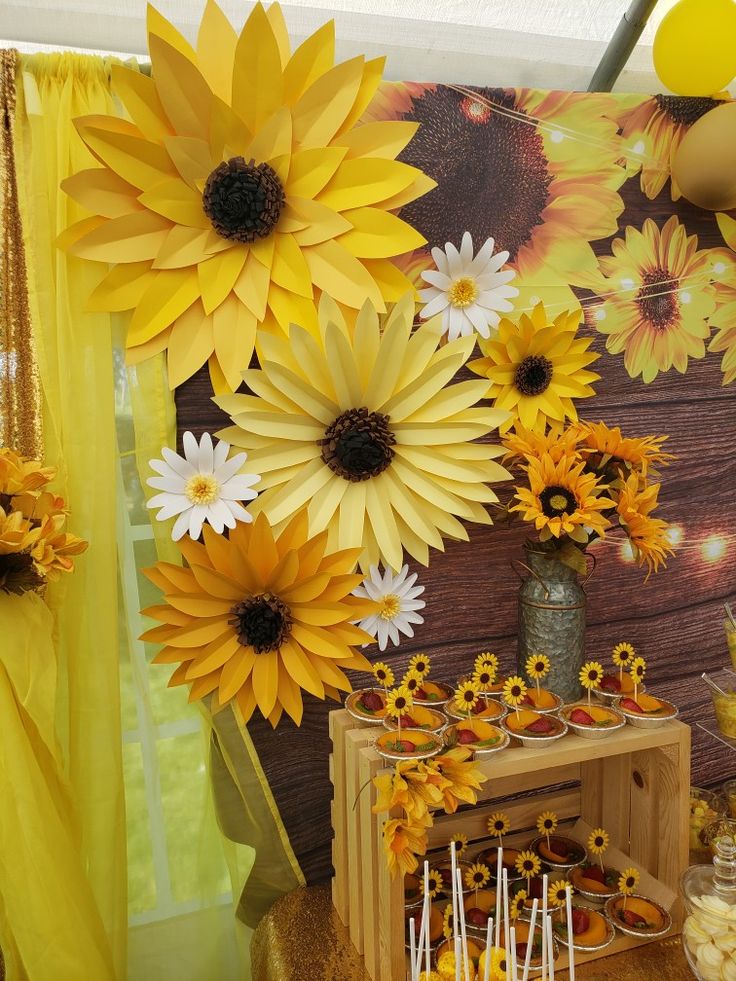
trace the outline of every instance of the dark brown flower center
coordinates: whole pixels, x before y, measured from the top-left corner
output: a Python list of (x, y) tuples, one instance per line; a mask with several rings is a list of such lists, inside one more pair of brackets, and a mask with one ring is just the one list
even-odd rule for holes
[(473, 691), (467, 691), (464, 693), (464, 697), (465, 701), (469, 702), (473, 702), (475, 699), (475, 695)]
[(542, 510), (543, 514), (549, 518), (558, 517), (564, 513), (571, 514), (577, 509), (577, 501), (573, 493), (568, 489), (559, 485), (551, 485), (544, 488), (539, 495)]
[(236, 604), (231, 610), (231, 618), (228, 622), (235, 628), (240, 643), (244, 646), (251, 646), (256, 654), (263, 654), (278, 649), (289, 635), (292, 622), (288, 606), (275, 595), (267, 593), (250, 597)]
[(669, 118), (675, 124), (691, 125), (712, 109), (724, 103), (720, 101), (705, 97), (687, 97), (664, 95), (656, 95), (655, 99), (659, 107)]
[(588, 679), (591, 681), (595, 681), (598, 679), (599, 675), (598, 671), (594, 669), (593, 669), (588, 672)]
[(641, 315), (655, 330), (663, 332), (677, 320), (679, 315), (679, 307), (677, 290), (679, 284), (678, 280), (672, 278), (666, 269), (658, 267), (644, 274), (643, 279), (643, 284), (637, 294), (636, 299)]
[(242, 157), (234, 157), (219, 165), (209, 176), (204, 187), (202, 203), (204, 212), (210, 220), (215, 231), (224, 238), (245, 243), (268, 237), (277, 225), (285, 199), (284, 190), (278, 175), (268, 164), (248, 162)]
[(496, 239), (496, 250), (508, 250), (513, 263), (523, 245), (528, 243), (535, 227), (541, 225), (551, 180), (541, 133), (518, 107), (513, 90), (478, 88), (476, 93), (493, 104), (490, 109), (472, 97), (445, 86), (439, 86), (414, 101), (412, 111), (403, 118), (421, 123), (417, 133), (400, 156), (400, 160), (418, 167), (439, 183), (433, 191), (406, 206), (401, 216), (425, 235), (430, 246), (444, 247), (446, 241), (457, 241), (458, 229), (468, 230), (478, 244), (492, 236)]
[(604, 839), (599, 836), (595, 838), (595, 844), (597, 848), (602, 848), (604, 844)]
[(0, 554), (0, 591), (16, 594), (21, 594), (25, 592), (39, 589), (45, 582), (44, 577), (38, 573), (31, 556), (28, 552)]
[(529, 355), (520, 362), (516, 369), (514, 377), (514, 384), (521, 393), (527, 396), (536, 396), (542, 394), (550, 385), (553, 374), (553, 365), (546, 357), (539, 355)]
[(363, 407), (346, 411), (330, 424), (323, 439), (318, 440), (323, 460), (336, 474), (352, 482), (367, 480), (380, 474), (390, 465), (394, 455), (392, 447), (397, 441), (389, 428), (389, 417)]

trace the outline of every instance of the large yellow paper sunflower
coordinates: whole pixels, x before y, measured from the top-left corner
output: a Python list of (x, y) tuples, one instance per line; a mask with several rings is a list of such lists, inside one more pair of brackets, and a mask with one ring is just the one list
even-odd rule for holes
[(673, 214), (660, 229), (653, 220), (647, 218), (640, 231), (628, 225), (624, 239), (614, 239), (611, 256), (600, 258), (600, 268), (606, 279), (603, 301), (595, 310), (594, 320), (597, 330), (607, 336), (606, 347), (613, 354), (624, 353), (624, 364), (631, 377), (641, 376), (645, 383), (652, 382), (659, 372), (674, 368), (682, 374), (686, 371), (689, 358), (702, 358), (705, 354), (705, 343), (710, 333), (708, 321), (716, 306), (715, 288), (711, 280), (714, 269), (720, 268), (720, 250), (698, 250), (697, 235), (687, 235), (684, 225)]
[(512, 413), (502, 430), (509, 428), (515, 416), (526, 429), (543, 433), (547, 424), (564, 423), (565, 419), (577, 420), (574, 400), (595, 395), (591, 383), (600, 379), (599, 375), (586, 369), (601, 356), (588, 350), (593, 339), (578, 337), (579, 311), (561, 313), (553, 319), (545, 311), (543, 304), (539, 303), (530, 315), (522, 314), (517, 322), (504, 318), (500, 321), (497, 338), (489, 340), (478, 339), (483, 357), (470, 363), (471, 370), (491, 381), (486, 396), (493, 400), (496, 407)]
[(506, 480), (510, 474), (494, 459), (504, 454), (501, 446), (477, 442), (509, 417), (503, 410), (476, 406), (488, 386), (483, 380), (449, 384), (471, 354), (476, 338), (463, 337), (440, 347), (442, 325), (437, 317), (412, 332), (414, 295), (406, 294), (382, 324), (370, 302), (361, 309), (352, 335), (335, 304), (324, 294), (320, 304), (320, 333), (317, 339), (299, 326), (292, 326), (289, 337), (263, 335), (261, 369), (243, 372), (245, 383), (256, 395), (223, 395), (215, 400), (236, 423), (219, 434), (231, 444), (248, 449), (248, 468), (261, 475), (260, 493), (250, 510), (263, 512), (277, 527), (307, 502), (312, 534), (328, 529), (333, 548), (362, 548), (361, 564), (401, 569), (404, 549), (426, 566), (429, 547), (443, 549), (443, 537), (467, 540), (468, 534), (459, 519), (491, 524), (484, 503), (498, 500), (489, 483)]
[(527, 467), (529, 487), (516, 487), (516, 503), (508, 510), (521, 512), (523, 519), (534, 524), (539, 533), (540, 541), (545, 541), (553, 537), (558, 538), (565, 534), (581, 544), (587, 543), (592, 532), (602, 538), (611, 523), (602, 512), (614, 508), (614, 502), (602, 494), (596, 475), (584, 472), (585, 462), (576, 463), (573, 457), (564, 457), (556, 463), (547, 453), (538, 460), (531, 459)]
[(280, 6), (256, 4), (239, 37), (213, 0), (208, 0), (195, 49), (159, 14), (149, 7), (148, 31), (152, 78), (120, 65), (113, 68), (113, 84), (131, 119), (89, 115), (75, 121), (80, 135), (101, 166), (78, 173), (63, 183), (64, 190), (94, 215), (67, 229), (61, 244), (75, 255), (115, 265), (90, 297), (94, 310), (134, 310), (126, 338), (131, 364), (168, 348), (170, 385), (181, 384), (208, 360), (216, 389), (235, 388), (252, 354), (257, 325), (286, 330), (292, 321), (316, 328), (315, 293), (322, 290), (354, 310), (369, 296), (380, 311), (406, 289), (406, 279), (388, 260), (424, 243), (424, 238), (392, 212), (435, 186), (420, 171), (394, 159), (416, 133), (416, 123), (385, 122), (356, 126), (380, 82), (384, 59), (366, 61), (361, 57), (334, 65), (334, 23), (326, 24), (291, 54)]
[(142, 640), (164, 643), (154, 662), (179, 664), (168, 685), (190, 684), (190, 701), (214, 693), (216, 706), (235, 699), (246, 723), (257, 708), (275, 727), (284, 711), (299, 725), (303, 712), (302, 689), (320, 698), (352, 689), (343, 668), (371, 671), (369, 662), (354, 648), (373, 639), (351, 622), (376, 612), (377, 603), (350, 595), (363, 576), (352, 574), (358, 551), (328, 552), (326, 534), (308, 538), (306, 513), (297, 514), (281, 534), (276, 537), (263, 514), (253, 524), (239, 523), (226, 539), (205, 526), (203, 544), (187, 538), (178, 543), (189, 565), (187, 569), (161, 561), (144, 573), (163, 591), (165, 603), (142, 611), (162, 623), (143, 634)]

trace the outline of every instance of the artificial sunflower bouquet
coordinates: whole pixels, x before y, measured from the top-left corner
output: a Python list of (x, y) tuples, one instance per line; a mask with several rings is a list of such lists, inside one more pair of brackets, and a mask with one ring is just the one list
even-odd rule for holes
[(656, 480), (660, 466), (668, 464), (673, 456), (662, 449), (666, 436), (625, 437), (619, 427), (610, 428), (603, 422), (593, 423), (582, 421), (571, 422), (565, 429), (553, 428), (539, 434), (518, 426), (504, 437), (508, 464), (521, 477), (507, 506), (509, 514), (519, 513), (538, 533), (539, 547), (583, 574), (586, 570), (586, 549), (593, 542), (620, 529), (628, 539), (634, 560), (640, 567), (647, 566), (647, 577), (665, 565), (667, 556), (674, 554), (666, 521), (655, 516), (661, 484)]
[(44, 466), (41, 462), (22, 457), (9, 448), (0, 448), (0, 593), (19, 594), (40, 590), (50, 581), (58, 580), (62, 572), (72, 572), (74, 567), (73, 556), (80, 554), (87, 548), (87, 542), (65, 530), (67, 514), (64, 500), (46, 489), (57, 473), (53, 468)]

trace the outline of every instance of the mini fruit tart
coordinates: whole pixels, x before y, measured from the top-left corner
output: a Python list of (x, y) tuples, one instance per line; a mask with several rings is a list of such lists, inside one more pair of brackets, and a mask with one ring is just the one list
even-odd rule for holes
[(386, 716), (386, 694), (384, 688), (367, 688), (354, 691), (347, 696), (345, 702), (345, 708), (351, 716), (368, 725), (381, 724)]
[[(448, 720), (444, 713), (438, 710), (428, 708), (422, 705), (415, 705), (401, 716), (401, 730), (421, 728), (440, 735), (447, 725)], [(382, 719), (384, 727), (390, 730), (398, 730), (399, 724), (397, 719), (387, 715)]]
[[(430, 944), (433, 945), (439, 941), (443, 934), (444, 917), (437, 904), (432, 903), (429, 921)], [(409, 923), (413, 918), (415, 925), (415, 938), (418, 939), (420, 931), (422, 919), (422, 904), (412, 909), (405, 909), (405, 921), (406, 927), (405, 942), (408, 950), (410, 947)]]
[(454, 688), (443, 682), (435, 682), (424, 679), (418, 688), (414, 691), (413, 698), (414, 705), (418, 704), (424, 706), (441, 708), (454, 697)]
[(502, 725), (508, 732), (528, 748), (537, 748), (549, 744), (565, 735), (569, 729), (566, 722), (552, 715), (546, 715), (527, 709), (517, 711), (513, 710), (503, 721)]
[(570, 942), (570, 932), (572, 932), (572, 943), (575, 951), (588, 952), (599, 951), (611, 944), (615, 938), (615, 931), (612, 924), (603, 913), (573, 903), (571, 914), (571, 923), (572, 931), (566, 920), (566, 909), (562, 908), (553, 913), (553, 931), (556, 938), (567, 947)]
[(383, 757), (388, 760), (394, 761), (406, 759), (423, 759), (436, 755), (442, 748), (442, 740), (438, 735), (427, 730), (419, 729), (402, 730), (399, 734), (399, 730), (386, 731), (379, 735), (375, 743), (375, 749)]
[(672, 920), (668, 911), (657, 902), (639, 894), (635, 894), (625, 897), (621, 895), (608, 900), (605, 905), (604, 911), (608, 917), (617, 929), (628, 936), (654, 938), (662, 936), (668, 932), (672, 925)]
[(603, 902), (619, 894), (618, 884), (621, 872), (605, 865), (603, 869), (599, 865), (591, 865), (585, 864), (573, 868), (569, 875), (569, 880), (576, 890), (583, 898), (597, 902)]
[[(537, 689), (533, 686), (528, 688), (520, 704), (520, 708), (527, 708), (542, 714), (546, 714), (556, 712), (561, 708), (564, 703), (562, 698), (556, 694), (544, 688)], [(503, 701), (508, 711), (512, 711), (512, 707)]]
[(615, 706), (624, 716), (627, 722), (639, 728), (657, 728), (676, 718), (679, 710), (673, 703), (639, 692), (636, 699), (629, 696), (621, 697), (616, 701)]
[(444, 743), (449, 748), (458, 745), (466, 746), (472, 750), (475, 757), (493, 754), (507, 747), (510, 741), (509, 734), (500, 728), (481, 719), (471, 718), (448, 725), (443, 734)]
[(590, 706), (585, 702), (565, 706), (560, 713), (560, 717), (564, 719), (576, 734), (589, 739), (600, 739), (608, 737), (625, 726), (626, 721), (622, 713), (611, 707), (591, 704)]
[[(503, 846), (502, 867), (506, 869), (509, 883), (522, 879), (516, 868), (516, 861), (520, 854), (520, 850), (510, 847)], [(492, 882), (497, 879), (498, 857), (499, 847), (495, 845), (485, 848), (476, 855), (475, 861), (486, 865), (490, 870)]]
[[(634, 685), (631, 676), (626, 672), (621, 676), (617, 673), (606, 673), (601, 680), (599, 687), (593, 690), (593, 693), (599, 701), (610, 704), (617, 698), (628, 695), (633, 695), (634, 691)], [(639, 683), (638, 690), (641, 694), (645, 689), (645, 685)]]
[(463, 903), (467, 928), (486, 931), (489, 918), (495, 914), (496, 888), (484, 888), (469, 892), (465, 897)]
[(548, 865), (554, 870), (563, 872), (581, 865), (587, 861), (587, 851), (583, 845), (571, 838), (561, 835), (554, 834), (549, 836), (539, 836), (532, 841), (529, 847)]
[[(481, 719), (490, 722), (497, 722), (504, 718), (507, 713), (507, 708), (499, 701), (481, 695), (472, 709), (470, 713), (471, 718)], [(467, 710), (463, 712), (457, 710), (454, 706), (454, 702), (449, 702), (443, 710), (450, 718), (454, 719), (463, 720), (468, 718)]]

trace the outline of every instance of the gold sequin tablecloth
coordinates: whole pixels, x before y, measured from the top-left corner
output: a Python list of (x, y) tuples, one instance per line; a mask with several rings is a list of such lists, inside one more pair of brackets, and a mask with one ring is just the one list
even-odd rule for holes
[[(295, 890), (277, 902), (257, 927), (252, 940), (252, 981), (370, 981), (359, 956), (350, 942), (347, 931), (340, 921), (332, 905), (330, 887), (322, 886)], [(576, 981), (693, 981), (678, 938), (657, 942), (576, 968)], [(555, 975), (562, 981), (568, 977), (567, 971)]]

